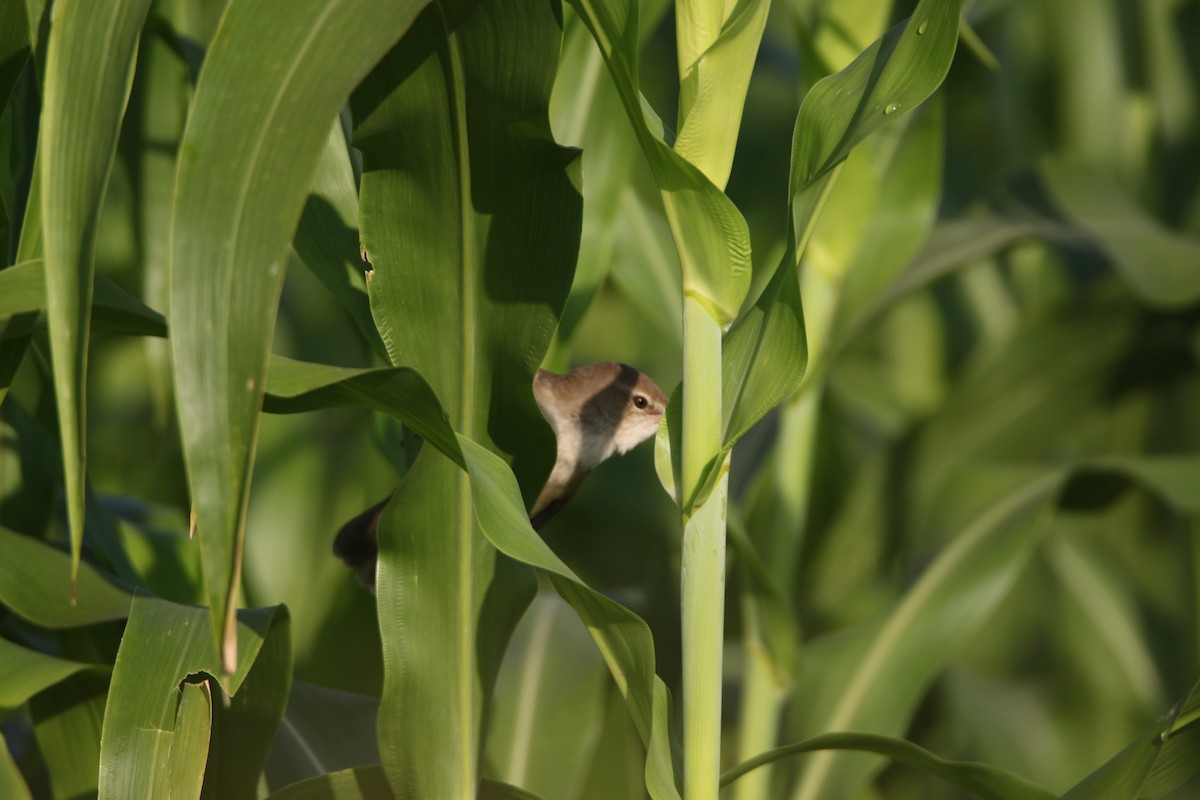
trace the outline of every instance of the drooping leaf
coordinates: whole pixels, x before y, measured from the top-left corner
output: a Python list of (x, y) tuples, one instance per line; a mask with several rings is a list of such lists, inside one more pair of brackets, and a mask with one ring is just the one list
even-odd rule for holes
[(357, 81), (406, 30), (425, 1), (419, 0), (378, 5), (362, 0), (275, 2), (233, 0), (207, 53), (182, 144), (172, 223), (171, 308), (173, 367), (185, 456), (214, 634), (224, 644), (223, 662), (231, 673), (236, 662), (234, 618), (250, 472), (276, 306), (289, 248), (329, 127)]
[(269, 364), (264, 412), (273, 413), (293, 413), (339, 406), (356, 406), (373, 409), (392, 415), (403, 422), (449, 458), (462, 466), (463, 461), (454, 432), (436, 394), (417, 371), (406, 367), (375, 369), (351, 369), (272, 356)]
[(48, 314), (71, 547), (71, 579), (73, 587), (79, 563), (84, 527), (84, 476), (86, 429), (86, 380), (96, 231), (131, 82), (138, 41), (151, 0), (99, 0), (95, 2), (67, 2), (55, 4), (49, 39), (39, 148), (42, 189), (40, 196), (44, 230)]
[[(46, 309), (44, 260), (38, 259), (20, 263), (0, 271), (0, 337), (6, 339), (26, 336), (45, 322), (31, 314)], [(122, 334), (165, 337), (167, 331), (165, 318), (128, 294), (116, 284), (101, 276), (95, 276), (93, 292), (93, 308), (90, 322), (93, 329)]]
[(50, 628), (67, 628), (126, 618), (129, 613), (131, 596), (86, 562), (79, 566), (75, 603), (72, 603), (66, 579), (70, 569), (70, 556), (40, 541), (0, 528), (0, 549), (5, 555), (0, 561), (0, 603), (22, 617), (38, 625)]
[(549, 575), (556, 590), (577, 612), (595, 641), (627, 703), (647, 751), (646, 786), (653, 798), (678, 798), (674, 782), (669, 729), (669, 699), (666, 687), (655, 673), (653, 641), (649, 629), (639, 617), (612, 600), (589, 588), (558, 558), (532, 529), (520, 501), (515, 480), (502, 461), (484, 448), (460, 435), (460, 441), (472, 481), (475, 513), (485, 534), (496, 547), (508, 556), (536, 567)]
[(637, 5), (629, 0), (580, 0), (572, 3), (598, 43), (629, 119), (657, 181), (680, 259), (685, 292), (703, 304), (711, 316), (725, 328), (735, 319), (750, 286), (750, 241), (745, 221), (731, 201), (704, 173), (672, 148), (668, 130), (639, 91), (639, 30)]
[[(457, 436), (455, 454), (468, 466), (476, 512), (483, 533), (501, 552), (556, 575), (555, 587), (583, 619), (626, 698), (630, 711), (652, 755), (647, 764), (647, 779), (656, 798), (675, 796), (671, 769), (666, 688), (654, 673), (654, 651), (648, 628), (636, 615), (588, 588), (563, 565), (531, 528), (511, 474), (501, 460), (463, 437)], [(340, 377), (348, 384), (360, 380), (360, 374), (391, 375), (407, 380), (420, 380), (412, 370), (351, 370), (308, 364), (294, 374), (307, 373), (311, 380), (299, 381), (277, 395), (274, 382), (268, 388), (268, 407), (277, 411), (306, 410), (335, 405), (362, 405), (402, 418), (410, 413), (402, 402), (395, 405), (357, 393), (334, 382)], [(271, 375), (285, 377), (297, 362), (279, 361), (280, 369)], [(430, 422), (443, 419), (436, 407), (426, 416)], [(301, 385), (314, 386), (310, 394), (299, 392)], [(295, 390), (292, 401), (276, 399)], [(404, 492), (411, 478), (400, 488)], [(422, 491), (422, 482), (413, 491)], [(294, 402), (293, 406), (276, 404)], [(415, 524), (410, 516), (406, 523)]]
[[(449, 2), (428, 10), (353, 95), (354, 143), (364, 156), (359, 209), (362, 240), (371, 269), (367, 280), (372, 312), (393, 365), (414, 368), (437, 394), (453, 428), (509, 461), (531, 503), (553, 462), (552, 435), (533, 402), (532, 382), (566, 300), (578, 247), (581, 211), (578, 152), (559, 147), (551, 137), (547, 107), (562, 35), (558, 13), (541, 0)], [(385, 666), (379, 738), (382, 761), (394, 792), (409, 797), (464, 797), (477, 787), (484, 714), (507, 639), (536, 589), (531, 570), (499, 556), (481, 534), (470, 510), (472, 491), (466, 474), (432, 447), (421, 449), (381, 519), (378, 530), (378, 605)]]
[(0, 711), (15, 708), (23, 704), (33, 695), (81, 671), (96, 669), (93, 665), (63, 659), (23, 647), (0, 638)]
[(722, 775), (721, 783), (726, 786), (753, 769), (794, 755), (825, 750), (845, 750), (871, 752), (938, 776), (984, 800), (1052, 800), (1056, 794), (1007, 771), (985, 764), (946, 760), (904, 739), (865, 733), (829, 733), (795, 744), (773, 749), (735, 767)]

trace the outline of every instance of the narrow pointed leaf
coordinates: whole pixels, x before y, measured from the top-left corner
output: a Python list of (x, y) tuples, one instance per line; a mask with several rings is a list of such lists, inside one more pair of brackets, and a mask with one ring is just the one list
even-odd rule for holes
[(180, 424), (214, 634), (224, 645), (223, 658), (230, 672), (236, 662), (234, 619), (250, 475), (270, 342), (289, 246), (331, 125), (354, 85), (401, 35), (424, 4), (423, 0), (390, 3), (383, 7), (365, 0), (282, 2), (232, 0), (207, 54), (183, 140), (174, 204), (171, 279), (172, 348)]
[(72, 556), (70, 578), (74, 582), (80, 557), (84, 525), (84, 475), (86, 430), (85, 393), (96, 231), (131, 82), (138, 41), (151, 0), (68, 0), (55, 4), (48, 46), (39, 162), (42, 172), (41, 206), (44, 224), (48, 309)]
[[(26, 335), (43, 324), (43, 320), (29, 315), (46, 309), (45, 262), (41, 258), (17, 264), (0, 271), (0, 336), (6, 339)], [(95, 276), (91, 325), (93, 329), (114, 333), (165, 337), (167, 331), (165, 318), (128, 294), (116, 284), (101, 276)]]
[(20, 646), (0, 638), (0, 711), (19, 707), (35, 694), (81, 671), (96, 669), (93, 665), (59, 658)]
[(35, 624), (50, 628), (67, 628), (126, 618), (129, 612), (132, 596), (86, 562), (80, 565), (77, 584), (76, 603), (72, 604), (68, 586), (61, 580), (70, 563), (70, 556), (40, 541), (0, 528), (0, 551), (5, 555), (0, 560), (0, 604)]
[(672, 148), (667, 129), (640, 92), (638, 60), (639, 44), (638, 6), (630, 0), (578, 0), (572, 3), (596, 39), (631, 123), (658, 184), (680, 259), (685, 293), (696, 298), (723, 328), (731, 324), (740, 310), (750, 285), (750, 243), (746, 222), (732, 202), (704, 173)]

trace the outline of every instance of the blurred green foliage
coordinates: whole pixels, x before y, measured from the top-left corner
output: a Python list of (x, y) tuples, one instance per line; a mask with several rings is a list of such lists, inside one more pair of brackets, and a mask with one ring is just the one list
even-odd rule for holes
[[(1200, 10), (1198, 0), (981, 0), (966, 3), (959, 50), (943, 89), (908, 120), (871, 137), (847, 161), (800, 269), (812, 360), (804, 387), (735, 448), (729, 493), (733, 535), (726, 631), (724, 751), (728, 768), (766, 748), (841, 729), (902, 737), (948, 760), (985, 762), (1062, 794), (1128, 745), (1134, 757), (1152, 748), (1159, 718), (1185, 697), (1177, 741), (1196, 735), (1193, 689), (1200, 674)], [(373, 719), (384, 676), (374, 599), (329, 552), (333, 533), (343, 521), (389, 493), (410, 460), (397, 422), (375, 411), (334, 409), (261, 418), (247, 521), (240, 606), (287, 606), (295, 683), (261, 789), (275, 790), (304, 777), (378, 762)], [(597, 116), (583, 132), (612, 144), (615, 154), (565, 131), (587, 40), (568, 11), (564, 55), (550, 113), (560, 142), (582, 145), (585, 200), (580, 271), (547, 367), (614, 359), (636, 365), (668, 389), (681, 379), (677, 264), (656, 192), (620, 112)], [(175, 604), (203, 603), (198, 551), (188, 537), (188, 489), (164, 343), (106, 332), (95, 321), (87, 374), (88, 532), (83, 542), (85, 582), (90, 564)], [(642, 742), (596, 648), (558, 596), (543, 590), (518, 627), (497, 684), (483, 773), (548, 798), (634, 798), (644, 793)], [(164, 313), (163, 263), (177, 148), (198, 62), (214, 32), (223, 3), (160, 0), (151, 6), (96, 238), (95, 274)], [(841, 69), (916, 4), (881, 0), (792, 0), (773, 5), (751, 84), (727, 193), (749, 223), (756, 296), (786, 248), (787, 157), (799, 102), (818, 79)], [(680, 679), (678, 510), (657, 483), (649, 445), (602, 465), (543, 534), (550, 547), (589, 584), (640, 614), (653, 632), (658, 674), (675, 691)], [(70, 662), (54, 686), (33, 686), (0, 711), (12, 767), (0, 761), (0, 796), (17, 770), (34, 797), (95, 793), (101, 715), (121, 628), (109, 615), (70, 628), (30, 616), (2, 587), (16, 551), (0, 550), (0, 636), (30, 653)], [(0, 312), (0, 527), (66, 549), (68, 535), (48, 335), (38, 319)], [(0, 2), (0, 243), (14, 264), (30, 181), (40, 108), (40, 46), (26, 36), (51, 24), (41, 3)], [(869, 755), (790, 756), (738, 780), (745, 797), (959, 798), (965, 791), (924, 771)], [(279, 302), (273, 353), (356, 368), (383, 364), (358, 324), (294, 252)], [(641, 89), (665, 120), (676, 101), (673, 18), (646, 6)], [(1102, 775), (1072, 797), (1196, 796), (1200, 782), (1141, 762), (1165, 795)], [(620, 188), (607, 208), (586, 193), (607, 174)], [(54, 611), (63, 614), (68, 562), (30, 560), (63, 576)], [(73, 767), (63, 753), (95, 733), (95, 750)], [(10, 581), (26, 587), (34, 570), (20, 562)], [(0, 677), (25, 662), (0, 655)]]

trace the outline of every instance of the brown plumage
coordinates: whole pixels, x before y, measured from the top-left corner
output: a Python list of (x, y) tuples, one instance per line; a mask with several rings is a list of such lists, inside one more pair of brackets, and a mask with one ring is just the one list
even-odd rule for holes
[[(667, 398), (651, 379), (630, 366), (614, 362), (600, 362), (578, 368), (563, 376), (539, 369), (533, 384), (535, 398), (543, 415), (554, 430), (557, 442), (556, 462), (530, 513), (532, 526), (538, 530), (557, 513), (577, 490), (588, 473), (614, 453), (624, 453), (654, 434), (667, 404)], [(352, 569), (364, 585), (373, 588), (377, 555), (377, 526), (390, 496), (346, 523), (335, 537), (333, 552)]]

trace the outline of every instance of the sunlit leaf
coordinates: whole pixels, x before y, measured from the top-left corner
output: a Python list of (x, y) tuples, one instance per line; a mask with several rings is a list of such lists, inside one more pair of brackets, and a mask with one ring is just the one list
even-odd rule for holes
[[(581, 217), (579, 154), (553, 142), (548, 117), (549, 96), (562, 37), (559, 14), (541, 0), (479, 3), (447, 2), (429, 10), (353, 94), (354, 144), (363, 154), (360, 206), (361, 239), (372, 270), (367, 280), (372, 311), (393, 365), (415, 368), (439, 397), (453, 428), (510, 461), (531, 503), (554, 462), (552, 435), (533, 401), (532, 383), (567, 297), (578, 248)], [(415, 797), (453, 797), (467, 795), (477, 787), (484, 716), (507, 639), (536, 590), (532, 571), (498, 555), (481, 534), (471, 512), (472, 489), (464, 472), (432, 448), (421, 449), (381, 518), (378, 528), (378, 606), (384, 657), (384, 688), (378, 729), (382, 761), (395, 792)]]
[(378, 6), (365, 0), (273, 2), (233, 0), (207, 53), (181, 147), (172, 226), (171, 305), (173, 364), (183, 442), (214, 634), (223, 643), (224, 664), (230, 673), (236, 663), (234, 617), (251, 465), (277, 302), (289, 248), (330, 126), (354, 85), (404, 32), (424, 3), (420, 0)]
[(658, 184), (679, 255), (685, 292), (697, 298), (717, 321), (727, 327), (735, 318), (750, 286), (750, 242), (745, 220), (725, 194), (696, 167), (672, 148), (671, 135), (639, 90), (639, 33), (637, 5), (627, 0), (580, 0), (572, 3), (598, 43), (627, 114)]
[(151, 0), (97, 0), (93, 2), (66, 2), (55, 5), (49, 39), (41, 129), (40, 157), (49, 325), (62, 450), (72, 559), (71, 579), (73, 588), (80, 557), (84, 527), (84, 476), (86, 429), (86, 378), (96, 231), (130, 85), (138, 41)]
[(474, 492), (475, 512), (483, 531), (494, 545), (508, 556), (536, 567), (549, 575), (556, 590), (577, 612), (595, 641), (627, 703), (647, 751), (646, 786), (653, 798), (677, 798), (671, 758), (669, 722), (669, 699), (666, 687), (654, 672), (654, 647), (649, 629), (641, 619), (622, 606), (588, 587), (556, 556), (532, 529), (519, 499), (516, 483), (511, 473), (496, 456), (465, 437), (458, 438), (466, 458)]

